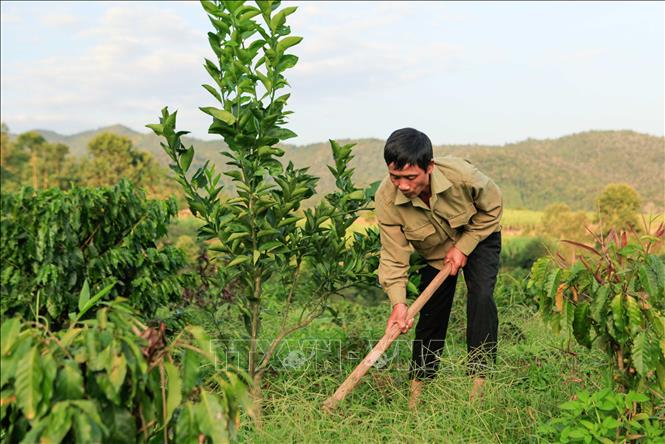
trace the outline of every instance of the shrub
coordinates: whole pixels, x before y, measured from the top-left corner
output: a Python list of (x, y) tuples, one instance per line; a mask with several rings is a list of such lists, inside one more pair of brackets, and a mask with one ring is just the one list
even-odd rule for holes
[(117, 283), (108, 297), (125, 296), (133, 306), (147, 316), (151, 316), (159, 306), (179, 297), (181, 290), (181, 279), (176, 273), (184, 266), (185, 258), (181, 251), (171, 246), (159, 248), (158, 240), (166, 235), (168, 222), (178, 213), (174, 200), (160, 201), (146, 200), (143, 192), (126, 181), (121, 181), (117, 186), (100, 188), (74, 188), (68, 191), (53, 189), (37, 192), (27, 187), (14, 194), (2, 194), (2, 211), (0, 229), (3, 245), (1, 254), (2, 270), (0, 277), (0, 310), (4, 316), (22, 315), (26, 319), (38, 319), (42, 316), (56, 326), (61, 325), (76, 308), (77, 297), (86, 279), (94, 290), (98, 290), (113, 282)]
[(649, 400), (648, 396), (632, 391), (625, 393), (617, 393), (608, 388), (590, 394), (586, 390), (578, 392), (573, 400), (568, 401), (558, 406), (562, 411), (562, 416), (553, 419), (539, 428), (539, 434), (548, 442), (558, 442), (562, 443), (577, 442), (597, 442), (610, 444), (617, 442), (632, 442), (636, 440), (645, 443), (662, 443), (665, 439), (665, 433), (658, 418), (639, 411), (639, 405)]
[(515, 269), (519, 268), (528, 270), (538, 258), (542, 257), (547, 255), (550, 246), (546, 240), (540, 237), (524, 236), (508, 237), (502, 245), (501, 258), (501, 266), (508, 269)]
[(2, 370), (0, 385), (2, 401), (0, 415), (2, 426), (0, 441), (4, 443), (17, 442), (81, 442), (203, 442), (209, 437), (213, 443), (227, 442), (233, 438), (238, 427), (240, 410), (246, 403), (246, 377), (239, 372), (216, 368), (219, 362), (211, 342), (199, 327), (188, 327), (170, 342), (165, 338), (163, 325), (158, 328), (147, 328), (123, 298), (108, 302), (98, 302), (111, 290), (110, 286), (91, 297), (86, 284), (78, 300), (78, 312), (67, 329), (51, 330), (45, 325), (15, 317), (3, 321), (1, 346)]
[(588, 348), (595, 342), (607, 353), (609, 367), (614, 371), (614, 380), (626, 390), (633, 388), (643, 391), (648, 387), (665, 390), (665, 330), (665, 266), (660, 258), (650, 253), (654, 244), (661, 241), (665, 230), (661, 224), (655, 236), (634, 237), (630, 243), (628, 233), (618, 234), (612, 230), (606, 238), (596, 237), (596, 245), (589, 245), (568, 241), (587, 252), (586, 256), (578, 255), (578, 260), (571, 265), (548, 258), (539, 259), (532, 267), (529, 287), (536, 293), (541, 313), (557, 331), (562, 328), (572, 333), (578, 343)]

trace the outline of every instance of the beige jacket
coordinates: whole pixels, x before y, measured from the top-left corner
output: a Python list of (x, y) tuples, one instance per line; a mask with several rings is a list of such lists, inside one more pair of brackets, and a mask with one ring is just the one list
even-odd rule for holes
[(435, 165), (430, 177), (431, 195), (429, 208), (418, 196), (410, 200), (394, 186), (388, 176), (381, 184), (375, 196), (375, 207), (380, 229), (381, 249), (378, 275), (380, 283), (393, 305), (406, 302), (406, 288), (410, 254), (415, 248), (431, 266), (441, 270), (446, 253), (454, 245), (468, 256), (480, 242), (496, 231), (500, 231), (500, 220), (503, 208), (501, 191), (493, 181), (479, 171), (469, 161), (449, 156), (434, 159)]

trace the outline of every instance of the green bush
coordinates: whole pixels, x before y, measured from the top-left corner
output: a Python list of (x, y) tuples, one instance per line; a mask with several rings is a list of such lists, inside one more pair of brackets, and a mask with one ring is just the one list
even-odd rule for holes
[(541, 314), (556, 331), (563, 329), (571, 333), (578, 343), (588, 348), (595, 342), (607, 355), (609, 368), (613, 370), (613, 379), (625, 389), (637, 389), (643, 392), (647, 386), (657, 391), (665, 391), (665, 278), (665, 263), (651, 252), (653, 245), (662, 240), (665, 228), (661, 227), (654, 236), (644, 236), (632, 239), (624, 232), (619, 234), (613, 231), (605, 238), (596, 237), (596, 246), (567, 241), (586, 252), (584, 256), (579, 255), (575, 263), (567, 264), (547, 258), (540, 259), (532, 266), (529, 287), (537, 296)]
[(527, 288), (527, 272), (522, 269), (516, 269), (511, 272), (502, 272), (498, 274), (494, 294), (497, 305), (508, 307), (516, 305), (524, 305), (535, 309), (536, 305), (531, 294)]
[(212, 343), (200, 327), (188, 327), (171, 341), (166, 340), (163, 324), (158, 328), (148, 328), (122, 298), (109, 302), (99, 302), (111, 287), (91, 297), (85, 284), (78, 301), (78, 313), (69, 327), (52, 331), (44, 324), (29, 322), (15, 316), (2, 322), (0, 396), (2, 400), (0, 418), (1, 426), (0, 443), (71, 442), (83, 443), (100, 442), (114, 443), (151, 442), (202, 442), (208, 438), (214, 443), (227, 442), (233, 438), (239, 425), (240, 409), (247, 405), (246, 387), (247, 379), (242, 373), (218, 367), (219, 361)]
[(537, 259), (547, 255), (549, 250), (551, 249), (549, 244), (544, 238), (528, 236), (507, 237), (503, 242), (501, 254), (500, 258), (502, 267), (510, 270), (519, 268), (528, 270)]
[(160, 201), (146, 200), (143, 191), (122, 180), (117, 186), (100, 188), (74, 188), (68, 191), (53, 189), (38, 192), (26, 187), (16, 194), (2, 194), (1, 201), (2, 209), (0, 229), (3, 245), (1, 254), (2, 270), (0, 277), (0, 311), (5, 316), (21, 315), (25, 318), (37, 319), (40, 315), (57, 326), (64, 322), (70, 312), (75, 311), (77, 297), (85, 280), (89, 281), (93, 290), (98, 290), (113, 282), (117, 283), (108, 297), (124, 296), (147, 317), (151, 316), (159, 306), (179, 297), (181, 290), (181, 278), (176, 274), (186, 262), (182, 251), (172, 246), (159, 247), (158, 241), (167, 234), (167, 225), (178, 212), (174, 200)]
[(661, 443), (665, 441), (665, 432), (658, 418), (643, 412), (638, 412), (641, 405), (649, 400), (648, 396), (632, 391), (625, 393), (617, 393), (607, 388), (591, 394), (585, 390), (578, 392), (575, 398), (560, 405), (562, 416), (553, 419), (539, 428), (539, 434), (548, 442), (572, 443), (579, 442), (587, 443), (596, 442), (611, 444), (617, 442), (633, 442), (637, 440), (642, 443)]

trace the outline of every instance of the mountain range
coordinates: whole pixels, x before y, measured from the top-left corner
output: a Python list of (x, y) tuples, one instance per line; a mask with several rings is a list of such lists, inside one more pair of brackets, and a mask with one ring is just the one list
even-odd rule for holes
[[(551, 139), (528, 139), (520, 142), (501, 145), (438, 145), (434, 147), (434, 156), (451, 155), (466, 158), (493, 179), (503, 191), (506, 208), (541, 209), (553, 202), (564, 202), (574, 209), (593, 211), (598, 194), (609, 183), (627, 183), (638, 191), (647, 209), (662, 211), (665, 206), (665, 138), (627, 130), (617, 131), (588, 131)], [(160, 139), (152, 133), (140, 133), (120, 124), (66, 136), (47, 130), (37, 130), (47, 141), (64, 143), (70, 147), (70, 153), (75, 156), (85, 156), (87, 143), (100, 132), (111, 132), (128, 137), (137, 148), (150, 152), (160, 163), (166, 165), (169, 159), (159, 146)], [(291, 161), (298, 167), (309, 167), (311, 173), (321, 178), (318, 188), (319, 193), (329, 192), (334, 186), (334, 181), (326, 166), (333, 163), (329, 142), (305, 145), (283, 144), (285, 161)], [(386, 170), (382, 155), (385, 140), (372, 139), (339, 139), (338, 143), (355, 143), (354, 156), (351, 166), (355, 168), (355, 181), (364, 186), (385, 176)], [(221, 141), (208, 141), (192, 138), (184, 138), (184, 144), (196, 147), (195, 166), (210, 160), (224, 169), (224, 159), (219, 153), (226, 145)]]

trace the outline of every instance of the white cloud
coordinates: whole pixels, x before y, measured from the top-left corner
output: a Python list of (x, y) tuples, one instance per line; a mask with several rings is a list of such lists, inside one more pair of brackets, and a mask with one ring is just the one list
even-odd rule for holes
[(61, 13), (52, 14), (44, 15), (40, 17), (40, 22), (44, 25), (55, 28), (71, 28), (76, 26), (80, 24), (80, 18), (73, 14)]
[[(207, 42), (202, 33), (196, 31), (183, 19), (168, 8), (168, 4), (159, 3), (154, 6), (123, 4), (109, 8), (101, 18), (76, 32), (77, 38), (90, 43), (89, 47), (68, 55), (58, 54), (23, 64), (14, 64), (12, 71), (3, 69), (2, 89), (11, 97), (11, 110), (31, 109), (48, 110), (31, 115), (35, 121), (55, 127), (64, 122), (72, 122), (76, 113), (88, 125), (96, 126), (121, 122), (142, 130), (142, 126), (155, 118), (166, 102), (178, 108), (183, 105), (192, 106), (190, 98), (207, 99), (199, 86), (205, 75), (201, 63), (204, 56), (208, 56)], [(10, 122), (19, 124), (30, 117), (24, 113), (12, 113)], [(31, 85), (27, 92), (23, 85)]]
[(21, 23), (22, 20), (18, 13), (12, 12), (7, 12), (4, 8), (0, 10), (0, 23), (3, 25)]

